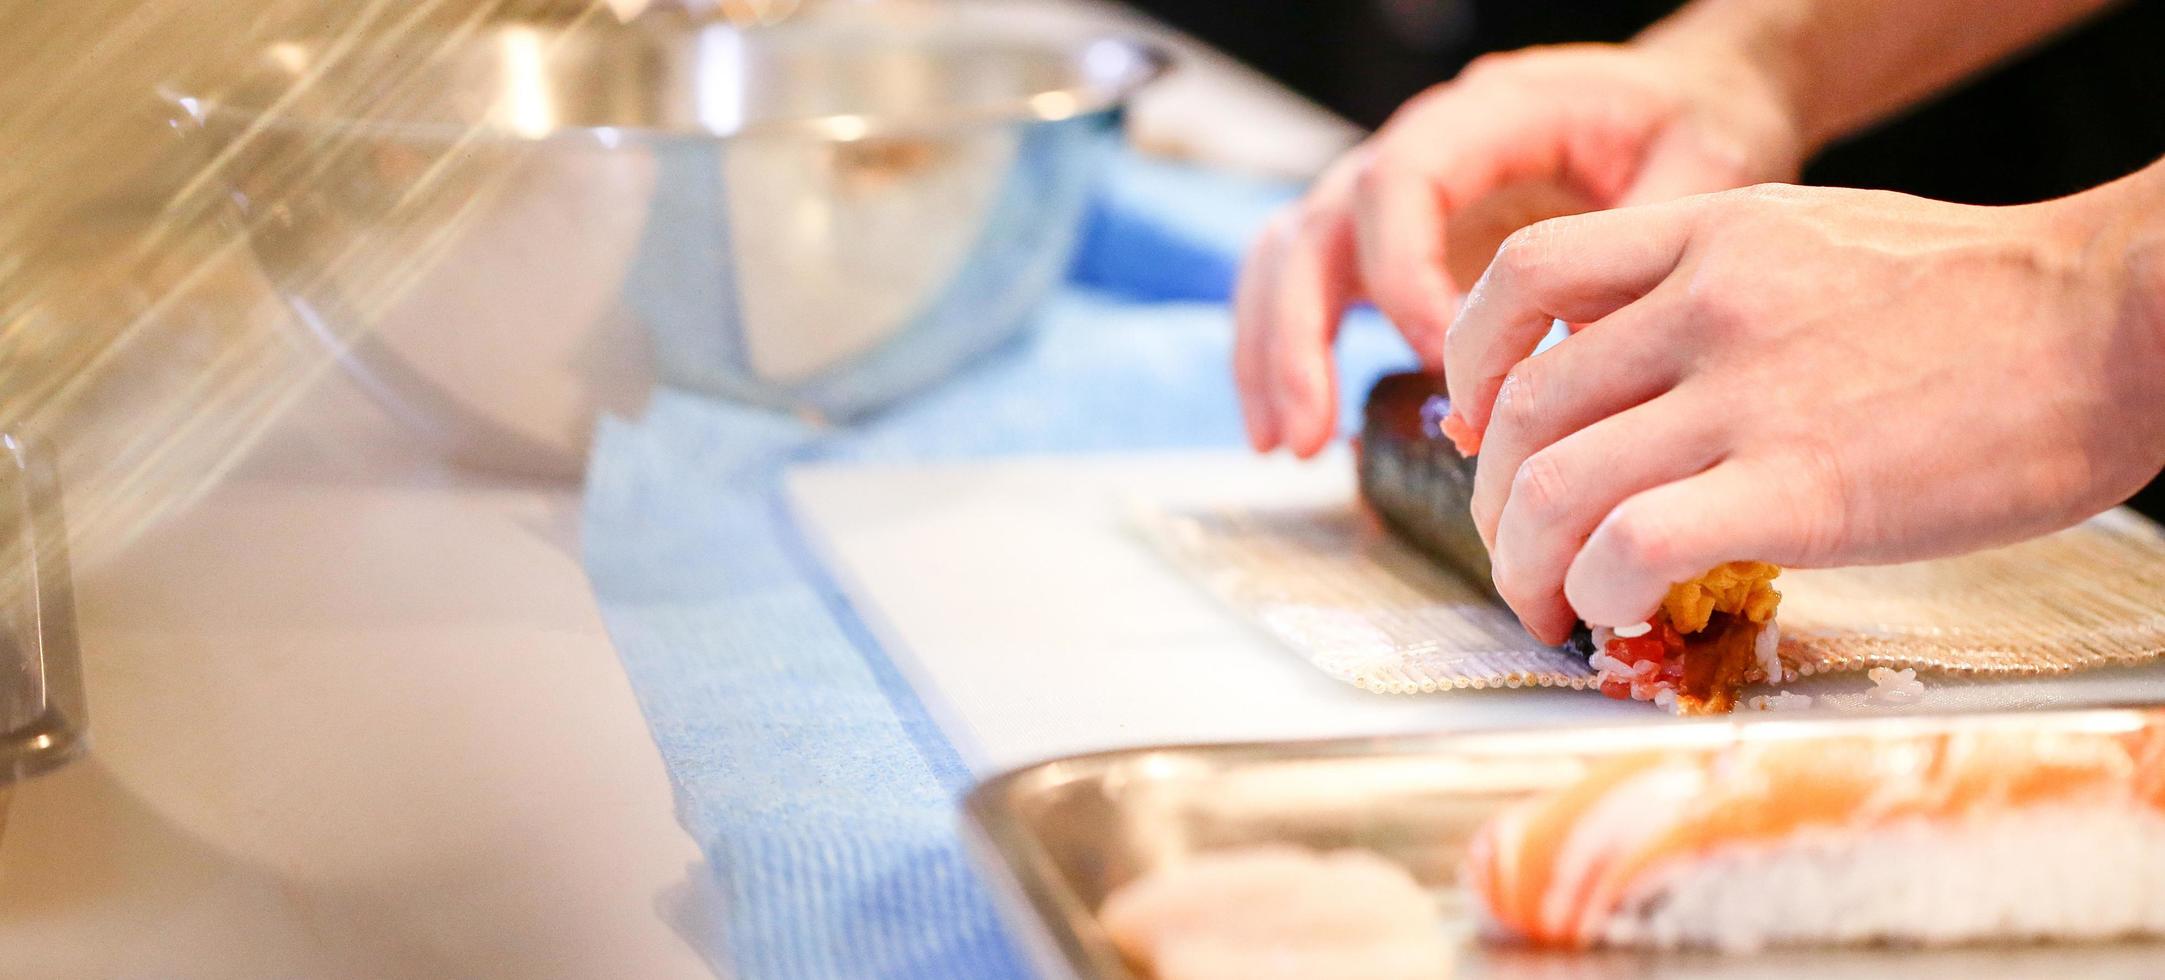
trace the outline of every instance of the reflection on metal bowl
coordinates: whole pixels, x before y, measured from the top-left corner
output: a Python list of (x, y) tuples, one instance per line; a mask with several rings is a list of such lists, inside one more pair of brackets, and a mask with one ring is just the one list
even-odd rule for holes
[(1159, 52), (1127, 41), (1055, 37), (933, 7), (873, 4), (753, 30), (677, 17), (483, 25), (271, 46), (257, 75), (231, 90), (177, 98), (230, 193), (260, 264), (300, 318), (391, 409), (460, 460), (529, 473), (576, 475), (597, 413), (635, 413), (654, 381), (820, 419), (851, 419), (921, 389), (1014, 334), (1067, 267), (1093, 185), (1117, 140), (1123, 101), (1165, 67)]

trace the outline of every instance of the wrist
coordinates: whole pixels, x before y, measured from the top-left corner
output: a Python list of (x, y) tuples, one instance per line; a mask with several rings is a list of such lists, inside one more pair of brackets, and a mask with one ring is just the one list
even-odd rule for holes
[(2068, 197), (2034, 206), (2045, 212), (2054, 235), (2067, 244), (2077, 266), (2096, 278), (2103, 286), (2123, 326), (2157, 342), (2156, 350), (2165, 351), (2165, 160), (2121, 179)]
[[(2165, 378), (2165, 161), (2127, 177), (2072, 196), (2027, 207), (2044, 216), (2046, 232), (2071, 275), (2084, 283), (2095, 298), (2095, 324), (2110, 333), (2113, 356), (2123, 370), (2155, 379)], [(2134, 417), (2152, 420), (2165, 419), (2165, 398), (2139, 399), (2150, 403), (2125, 405)], [(2153, 477), (2165, 464), (2165, 437), (2145, 440), (2151, 451), (2143, 461)], [(2159, 387), (2145, 385), (2142, 390), (2157, 392)]]
[(1671, 66), (1694, 85), (1701, 99), (1747, 107), (1758, 132), (1752, 134), (1771, 156), (1789, 157), (1799, 167), (1826, 139), (1815, 131), (1797, 58), (1773, 41), (1774, 33), (1762, 28), (1746, 29), (1721, 23), (1716, 16), (1693, 16), (1705, 9), (1693, 4), (1676, 16), (1651, 26), (1627, 45)]

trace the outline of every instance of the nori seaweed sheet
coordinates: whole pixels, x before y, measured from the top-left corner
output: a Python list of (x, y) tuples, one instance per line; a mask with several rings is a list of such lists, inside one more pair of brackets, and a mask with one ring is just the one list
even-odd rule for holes
[[(1387, 375), (1377, 381), (1365, 401), (1357, 461), (1360, 495), (1392, 531), (1419, 551), (1493, 592), (1491, 562), (1469, 513), (1476, 461), (1461, 455), (1433, 422), (1449, 407), (1442, 377), (1411, 371)], [(1589, 658), (1594, 651), (1589, 632), (1582, 622), (1564, 647)]]

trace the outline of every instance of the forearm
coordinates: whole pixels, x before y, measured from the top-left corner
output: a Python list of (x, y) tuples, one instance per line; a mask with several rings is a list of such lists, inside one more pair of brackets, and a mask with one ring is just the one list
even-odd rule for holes
[(1748, 66), (1765, 80), (1793, 114), (1803, 146), (1813, 149), (1898, 111), (2109, 6), (2112, 0), (1696, 0), (1647, 31), (1634, 43), (1694, 57), (1708, 57)]

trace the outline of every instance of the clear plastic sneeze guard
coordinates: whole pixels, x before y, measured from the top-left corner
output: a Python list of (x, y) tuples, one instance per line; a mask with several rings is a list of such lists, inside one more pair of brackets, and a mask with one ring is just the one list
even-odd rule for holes
[(0, 434), (0, 692), (0, 803), (15, 781), (52, 770), (76, 756), (85, 746), (85, 710), (66, 537), (58, 481), (51, 457), (36, 444)]

